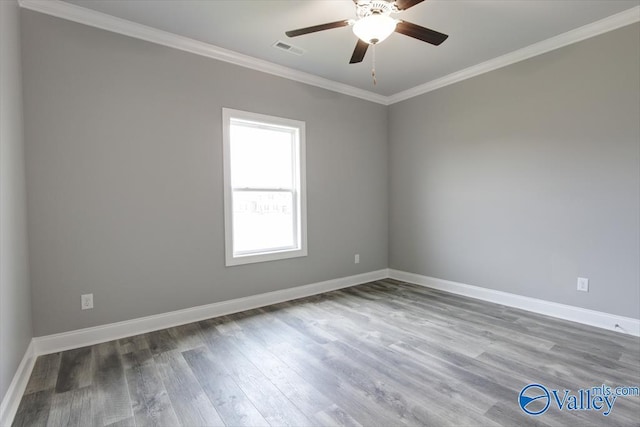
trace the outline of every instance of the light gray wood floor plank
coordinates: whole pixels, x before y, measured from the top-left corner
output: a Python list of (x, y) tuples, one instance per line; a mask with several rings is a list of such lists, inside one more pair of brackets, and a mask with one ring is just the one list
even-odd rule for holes
[(213, 353), (203, 346), (183, 353), (183, 355), (212, 403), (220, 415), (225, 425), (254, 427), (268, 426), (269, 424), (244, 393), (225, 368), (221, 360)]
[(262, 415), (271, 425), (288, 426), (298, 426), (311, 425), (311, 422), (260, 370), (243, 355), (239, 348), (235, 346), (231, 337), (222, 335), (216, 330), (210, 330), (207, 336), (214, 339), (208, 340), (208, 344), (214, 342), (209, 347), (222, 362), (234, 380)]
[(186, 426), (223, 426), (224, 423), (203, 390), (190, 367), (178, 350), (164, 352), (153, 357), (163, 383), (167, 391), (176, 415), (180, 424)]
[(25, 394), (30, 394), (39, 391), (54, 389), (58, 378), (61, 355), (59, 352), (38, 357), (25, 391)]
[(127, 381), (135, 422), (138, 427), (161, 425), (165, 426), (178, 425), (179, 423), (163, 383), (159, 375), (151, 352), (147, 348), (122, 355), (125, 369), (125, 376)]
[(38, 426), (46, 426), (49, 416), (51, 408), (51, 402), (53, 394), (53, 389), (49, 389), (28, 394), (23, 397), (12, 425), (15, 426), (25, 427)]
[(93, 385), (95, 415), (96, 423), (103, 425), (113, 424), (133, 417), (132, 407), (119, 348), (117, 341), (106, 342), (92, 347), (94, 361), (93, 366)]
[(84, 427), (93, 425), (92, 398), (91, 386), (60, 393), (57, 393), (52, 397), (51, 408), (46, 426), (55, 427), (61, 426), (78, 427)]
[(62, 353), (55, 390), (57, 394), (86, 387), (92, 385), (92, 351), (91, 347), (85, 347), (71, 350)]

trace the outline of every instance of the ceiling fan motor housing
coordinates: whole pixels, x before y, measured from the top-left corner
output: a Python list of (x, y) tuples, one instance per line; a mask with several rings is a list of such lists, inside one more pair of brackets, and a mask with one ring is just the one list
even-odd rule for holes
[(397, 13), (398, 11), (394, 1), (380, 0), (358, 0), (356, 4), (356, 14), (359, 19), (375, 14), (385, 15), (387, 16), (393, 13)]

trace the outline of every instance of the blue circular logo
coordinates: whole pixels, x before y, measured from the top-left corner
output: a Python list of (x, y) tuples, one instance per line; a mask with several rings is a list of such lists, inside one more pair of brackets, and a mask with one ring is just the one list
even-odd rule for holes
[(535, 416), (543, 414), (549, 407), (551, 401), (549, 392), (543, 385), (537, 384), (529, 384), (522, 389), (519, 395), (519, 405), (524, 412), (530, 415), (535, 415)]

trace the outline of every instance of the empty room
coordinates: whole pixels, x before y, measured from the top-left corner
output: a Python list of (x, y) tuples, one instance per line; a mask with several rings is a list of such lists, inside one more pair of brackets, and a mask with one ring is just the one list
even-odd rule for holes
[(0, 0), (0, 426), (640, 426), (640, 0)]

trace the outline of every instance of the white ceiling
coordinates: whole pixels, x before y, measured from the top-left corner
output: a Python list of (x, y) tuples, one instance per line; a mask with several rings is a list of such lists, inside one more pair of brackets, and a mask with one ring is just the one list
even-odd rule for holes
[[(357, 41), (349, 26), (288, 39), (284, 32), (288, 30), (355, 17), (355, 8), (351, 0), (65, 0), (73, 4), (210, 44), (385, 96), (390, 96), (464, 69), (638, 6), (640, 0), (428, 0), (394, 16), (450, 35), (439, 48), (396, 33), (377, 46), (376, 57), (377, 85), (373, 86), (370, 74), (372, 53), (370, 49), (362, 63), (349, 65), (349, 59)], [(271, 47), (278, 39), (306, 50), (304, 55), (298, 56)]]

